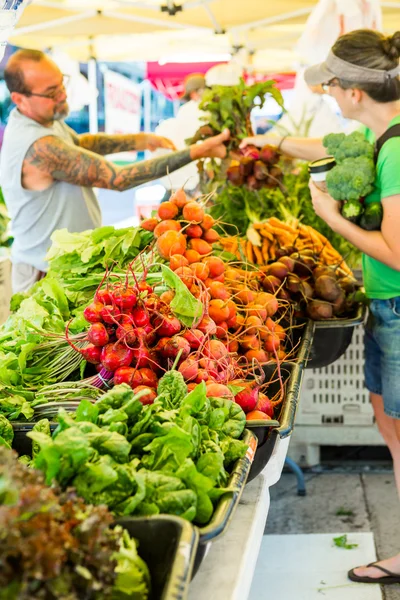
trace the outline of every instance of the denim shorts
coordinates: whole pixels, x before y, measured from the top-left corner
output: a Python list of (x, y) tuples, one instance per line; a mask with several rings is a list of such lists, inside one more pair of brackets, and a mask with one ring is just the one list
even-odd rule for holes
[(370, 313), (365, 332), (365, 385), (370, 392), (383, 396), (385, 414), (394, 418), (400, 419), (400, 296), (387, 300), (374, 299), (370, 301)]

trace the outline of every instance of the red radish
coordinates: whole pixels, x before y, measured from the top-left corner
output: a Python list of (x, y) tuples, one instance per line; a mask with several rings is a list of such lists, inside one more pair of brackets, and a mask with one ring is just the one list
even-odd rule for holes
[(210, 230), (205, 231), (203, 235), (203, 239), (207, 242), (211, 244), (218, 242), (220, 238), (220, 236), (216, 230), (212, 229), (208, 229)]
[(179, 320), (175, 316), (171, 315), (165, 315), (161, 317), (159, 315), (154, 321), (154, 325), (156, 332), (159, 337), (171, 337), (175, 335), (181, 331), (181, 325)]
[(216, 323), (208, 316), (204, 316), (200, 323), (197, 325), (197, 329), (201, 331), (201, 332), (205, 334), (214, 335), (216, 331)]
[(136, 307), (132, 312), (132, 318), (134, 323), (136, 327), (144, 327), (150, 324), (150, 318), (148, 313), (146, 309), (142, 307)]
[(113, 297), (112, 293), (107, 289), (98, 289), (95, 294), (95, 302), (99, 302), (103, 304), (104, 305), (112, 305), (114, 300)]
[(203, 209), (196, 201), (191, 201), (186, 204), (183, 208), (183, 218), (187, 221), (197, 223), (199, 223), (203, 221), (205, 214)]
[(115, 306), (110, 305), (106, 305), (104, 306), (103, 306), (100, 312), (102, 320), (106, 323), (109, 324), (114, 324), (120, 320), (122, 316), (121, 311), (120, 309)]
[(124, 383), (131, 385), (131, 382), (134, 375), (136, 371), (137, 370), (132, 367), (120, 367), (115, 371), (114, 376), (114, 385), (118, 385)]
[(83, 357), (88, 363), (95, 364), (99, 364), (100, 362), (102, 349), (99, 347), (92, 344), (88, 344), (84, 349), (79, 350)]
[(165, 344), (160, 351), (162, 355), (166, 358), (175, 359), (181, 350), (181, 359), (184, 360), (187, 358), (191, 350), (189, 342), (183, 337), (178, 335), (168, 338), (168, 340)]
[(178, 221), (170, 220), (165, 220), (163, 221), (162, 221), (155, 227), (154, 232), (155, 237), (158, 238), (163, 234), (168, 231), (173, 231), (178, 232), (182, 229)]
[(222, 322), (229, 318), (230, 310), (226, 303), (222, 300), (218, 299), (214, 299), (209, 302), (209, 315), (214, 321), (217, 324)]
[[(230, 292), (226, 289), (223, 283), (214, 280), (210, 280), (209, 290), (212, 298), (228, 301), (231, 296)], [(234, 307), (236, 312), (235, 304), (231, 301)], [(232, 312), (232, 309), (229, 310)]]
[(169, 201), (176, 205), (179, 209), (182, 209), (189, 201), (187, 197), (185, 192), (182, 187), (172, 194)]
[(135, 387), (135, 394), (143, 391), (146, 390), (147, 392), (146, 394), (142, 395), (138, 398), (140, 402), (144, 405), (146, 405), (153, 404), (155, 399), (156, 399), (157, 395), (154, 389), (152, 389), (143, 385), (138, 385), (140, 386)]
[(198, 329), (188, 329), (181, 335), (189, 342), (191, 349), (198, 349), (204, 340), (204, 333), (202, 332)]
[(201, 238), (203, 234), (203, 231), (200, 225), (189, 225), (185, 230), (185, 232), (189, 238)]
[(203, 352), (206, 357), (211, 358), (217, 361), (221, 360), (224, 357), (228, 355), (228, 350), (225, 344), (219, 340), (211, 340), (207, 341), (204, 345)]
[(181, 254), (183, 255), (186, 249), (186, 239), (184, 235), (176, 231), (165, 231), (157, 240), (157, 249), (160, 255), (165, 259), (170, 259), (171, 256), (175, 254)]
[(189, 249), (185, 251), (184, 256), (187, 260), (189, 264), (195, 263), (200, 261), (201, 257), (200, 253), (194, 250), (190, 249)]
[(219, 383), (211, 382), (206, 384), (206, 397), (222, 397), (230, 400), (234, 400), (233, 394), (229, 388), (225, 385)]
[(272, 403), (270, 399), (264, 394), (260, 392), (258, 400), (256, 406), (256, 410), (260, 411), (266, 414), (271, 418), (273, 418), (274, 414), (274, 408)]
[(149, 218), (142, 221), (141, 220), (140, 227), (141, 227), (146, 230), (149, 231), (153, 232), (155, 228), (158, 224), (159, 223), (158, 219), (154, 218)]
[(136, 304), (137, 300), (137, 296), (135, 291), (131, 288), (127, 287), (129, 288), (119, 290), (114, 293), (114, 297), (115, 303), (121, 310), (126, 311), (131, 311)]
[(273, 353), (273, 352), (278, 350), (280, 346), (280, 340), (279, 335), (275, 333), (270, 333), (266, 338), (264, 342), (264, 347), (267, 352)]
[(174, 271), (180, 267), (187, 266), (189, 263), (188, 259), (184, 256), (180, 254), (176, 254), (171, 256), (169, 265), (170, 269)]
[(213, 278), (217, 277), (223, 274), (225, 270), (225, 263), (219, 257), (211, 256), (206, 258), (202, 260), (208, 265), (210, 274), (210, 277)]
[(269, 416), (265, 413), (259, 410), (253, 410), (246, 414), (246, 421), (259, 420), (271, 420), (271, 417)]
[(110, 371), (115, 372), (119, 367), (128, 366), (131, 364), (134, 355), (133, 350), (124, 345), (120, 343), (115, 344), (107, 344), (101, 351), (101, 362), (106, 369)]
[(199, 368), (198, 364), (196, 360), (192, 358), (188, 358), (182, 362), (178, 369), (178, 370), (182, 375), (186, 381), (188, 381), (196, 379), (198, 374)]
[(201, 223), (201, 227), (205, 230), (209, 230), (210, 229), (215, 225), (215, 221), (213, 217), (211, 215), (207, 214), (205, 214), (203, 219)]
[(167, 201), (165, 202), (160, 204), (160, 205), (157, 212), (160, 219), (165, 220), (170, 219), (174, 219), (178, 214), (179, 210), (177, 206), (173, 203), (171, 201)]
[(140, 374), (143, 384), (144, 385), (148, 387), (157, 388), (158, 382), (158, 378), (157, 376), (152, 369), (148, 368), (139, 368)]
[(212, 246), (204, 240), (196, 238), (191, 238), (189, 242), (189, 247), (194, 250), (198, 252), (202, 256), (210, 254), (212, 251)]
[(132, 360), (135, 364), (136, 368), (141, 369), (150, 363), (150, 352), (143, 344), (137, 348), (132, 348)]
[(180, 276), (179, 277), (188, 289), (190, 289), (190, 288), (194, 282), (194, 276), (193, 272), (190, 267), (179, 267), (179, 268), (175, 270), (176, 275)]
[(196, 278), (202, 280), (200, 281), (205, 281), (207, 278), (209, 274), (209, 269), (207, 265), (201, 262), (196, 262), (198, 263), (193, 263), (189, 266)]
[(87, 336), (88, 340), (95, 346), (101, 347), (106, 345), (109, 340), (109, 336), (107, 332), (106, 327), (101, 323), (93, 323), (90, 327), (88, 331)]
[(93, 302), (84, 309), (83, 315), (86, 321), (90, 323), (97, 323), (102, 321), (101, 311), (104, 305), (99, 302)]
[(236, 393), (235, 399), (236, 403), (247, 413), (255, 409), (258, 399), (259, 387), (254, 381), (250, 382), (244, 381), (239, 382), (234, 382), (233, 381), (234, 385), (245, 388), (237, 394)]

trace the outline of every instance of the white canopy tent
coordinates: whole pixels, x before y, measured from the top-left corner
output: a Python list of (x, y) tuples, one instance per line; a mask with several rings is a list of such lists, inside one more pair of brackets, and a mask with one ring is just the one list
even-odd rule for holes
[[(100, 60), (161, 60), (165, 62), (211, 60), (239, 53), (243, 60), (264, 71), (290, 71), (301, 58), (300, 52), (295, 51), (296, 45), (303, 33), (307, 19), (318, 2), (310, 0), (280, 0), (276, 3), (269, 0), (44, 0), (34, 0), (25, 10), (9, 41), (17, 45), (42, 49), (52, 48), (65, 51), (73, 58), (85, 61), (94, 56)], [(384, 31), (393, 32), (400, 28), (400, 2), (393, 0), (381, 1)]]

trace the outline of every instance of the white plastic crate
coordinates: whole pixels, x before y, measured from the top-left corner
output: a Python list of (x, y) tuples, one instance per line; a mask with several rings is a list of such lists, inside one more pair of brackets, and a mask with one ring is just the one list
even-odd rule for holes
[(345, 354), (332, 364), (324, 368), (305, 370), (296, 422), (296, 425), (317, 425), (326, 424), (367, 426), (374, 424), (374, 416), (368, 392), (364, 386), (364, 376), (363, 372), (364, 356), (363, 338), (364, 332), (363, 326), (359, 325), (354, 330), (352, 340)]
[(7, 255), (0, 258), (0, 324), (4, 323), (8, 317), (10, 313), (10, 302), (12, 293), (11, 288), (11, 262)]

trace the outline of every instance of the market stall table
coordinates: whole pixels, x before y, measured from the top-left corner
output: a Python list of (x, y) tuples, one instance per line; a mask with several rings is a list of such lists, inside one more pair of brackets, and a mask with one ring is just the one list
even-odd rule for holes
[(259, 476), (246, 486), (234, 517), (226, 533), (218, 540), (212, 544), (198, 572), (190, 586), (188, 600), (195, 600), (246, 600), (249, 593), (268, 514), (270, 502), (269, 488), (276, 483), (280, 478), (291, 437), (282, 440), (278, 440), (271, 458), (266, 467)]

